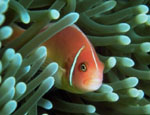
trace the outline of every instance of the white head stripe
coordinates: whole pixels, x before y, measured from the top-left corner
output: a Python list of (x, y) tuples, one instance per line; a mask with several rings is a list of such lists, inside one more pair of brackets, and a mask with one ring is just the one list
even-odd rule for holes
[(96, 66), (97, 71), (98, 69), (98, 67), (95, 56), (94, 57), (94, 52), (92, 46), (91, 48), (92, 56), (95, 64)]
[(81, 52), (85, 47), (86, 46), (82, 46), (77, 53), (74, 58), (74, 60), (71, 67), (69, 77), (69, 82), (72, 87), (72, 79), (73, 75), (72, 77), (74, 69), (78, 58)]

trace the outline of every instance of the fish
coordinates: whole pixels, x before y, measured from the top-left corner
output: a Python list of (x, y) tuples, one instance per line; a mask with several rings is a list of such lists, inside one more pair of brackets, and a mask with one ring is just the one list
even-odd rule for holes
[[(54, 75), (56, 87), (63, 90), (68, 91), (72, 93), (83, 94), (83, 93), (92, 92), (98, 90), (102, 84), (103, 78), (103, 74), (104, 66), (103, 62), (99, 59), (95, 50), (93, 46), (90, 42), (86, 36), (81, 30), (79, 30), (81, 29), (74, 24), (72, 25), (67, 27), (61, 31), (59, 32), (50, 39), (43, 43), (42, 45), (46, 46), (47, 50), (47, 57), (45, 63), (49, 63), (52, 61), (57, 62), (59, 66), (59, 69), (55, 76)], [(24, 30), (20, 27), (15, 26), (13, 27), (14, 33), (16, 35), (12, 35), (13, 37), (15, 36), (16, 37), (22, 34)], [(43, 29), (42, 32), (44, 31)]]

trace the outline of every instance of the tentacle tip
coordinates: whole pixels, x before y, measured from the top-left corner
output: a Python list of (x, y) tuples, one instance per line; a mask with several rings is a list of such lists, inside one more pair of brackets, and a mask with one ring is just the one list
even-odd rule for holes
[(87, 109), (89, 110), (87, 110), (89, 114), (90, 113), (94, 113), (96, 110), (95, 106), (91, 105), (89, 105)]
[(116, 64), (116, 62), (117, 62), (115, 57), (110, 57), (108, 60), (109, 67), (113, 68)]
[(60, 16), (59, 10), (58, 12), (56, 9), (51, 9), (50, 12), (51, 17), (54, 19), (58, 19)]
[(145, 52), (150, 52), (150, 43), (148, 42), (143, 43), (141, 45), (141, 49)]
[(47, 89), (46, 90), (52, 89), (50, 88), (54, 85), (55, 79), (53, 77), (49, 77), (45, 79), (42, 83), (43, 87)]
[(129, 88), (129, 94), (130, 96), (135, 98), (136, 97), (139, 95), (139, 91), (135, 88), (131, 88), (130, 90)]
[(36, 50), (35, 54), (36, 52), (37, 56), (41, 57), (41, 58), (45, 56), (47, 56), (47, 48), (45, 46), (41, 46)]
[(8, 3), (4, 1), (1, 1), (0, 8), (0, 13), (5, 13), (7, 11), (8, 7)]
[(131, 42), (130, 38), (128, 36), (122, 35), (121, 34), (119, 41), (120, 39), (121, 44), (124, 45), (129, 45)]
[(149, 12), (149, 8), (145, 5), (139, 5), (138, 7), (139, 13), (148, 13)]
[(149, 112), (150, 108), (150, 104), (148, 104), (144, 106), (143, 110), (145, 114), (150, 114), (150, 110)]
[(51, 75), (54, 75), (57, 71), (59, 67), (59, 65), (55, 62), (53, 62), (49, 64), (45, 69), (47, 72), (51, 73)]
[(3, 27), (0, 31), (2, 39), (6, 39), (10, 37), (12, 35), (13, 31), (13, 30), (10, 26), (7, 26)]
[(113, 92), (113, 88), (109, 85), (105, 84), (101, 84), (103, 85), (98, 89), (98, 92), (106, 93), (105, 92), (107, 93), (110, 92)]
[(118, 94), (114, 93), (109, 93), (108, 97), (109, 101), (114, 102), (118, 101), (119, 99), (119, 98)]
[(145, 14), (140, 14), (136, 16), (136, 22), (139, 24), (143, 24), (143, 23), (147, 22), (148, 18), (149, 17)]
[(11, 77), (13, 76), (9, 77), (4, 81), (4, 82), (8, 84), (11, 84), (13, 87), (15, 85), (16, 81), (15, 77)]
[(135, 63), (132, 59), (128, 58), (125, 57), (125, 59), (124, 57), (122, 62), (125, 67), (132, 67), (136, 64)]
[(29, 14), (24, 14), (21, 18), (22, 22), (26, 24), (30, 23), (30, 18)]
[(120, 23), (119, 25), (118, 23), (118, 28), (117, 28), (119, 32), (128, 32), (130, 29), (130, 25), (126, 23)]
[(26, 84), (23, 82), (21, 82), (17, 84), (16, 87), (17, 91), (21, 94), (24, 94), (27, 88)]
[(72, 21), (73, 19), (75, 23), (79, 18), (79, 13), (75, 12), (72, 12), (68, 14), (72, 19)]
[(139, 100), (141, 100), (144, 96), (144, 91), (143, 90), (139, 90), (139, 94), (137, 98)]
[(5, 16), (2, 14), (0, 14), (0, 25), (2, 25), (3, 24), (5, 20)]
[(139, 83), (139, 79), (136, 77), (130, 77), (129, 79), (128, 77), (129, 83), (134, 84), (132, 87), (134, 87)]

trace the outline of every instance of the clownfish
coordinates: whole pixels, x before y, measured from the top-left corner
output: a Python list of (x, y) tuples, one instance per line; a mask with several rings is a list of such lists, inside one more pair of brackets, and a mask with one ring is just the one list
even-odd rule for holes
[[(74, 25), (67, 27), (59, 32), (50, 39), (43, 43), (42, 45), (46, 46), (47, 50), (47, 58), (45, 63), (50, 63), (50, 61), (53, 61), (58, 63), (59, 67), (59, 69), (55, 76), (54, 76), (56, 83), (55, 83), (57, 88), (65, 90), (74, 93), (80, 93), (78, 94), (95, 91), (100, 88), (101, 85), (103, 80), (103, 75), (104, 65), (99, 59), (94, 48), (86, 36), (76, 25)], [(21, 35), (21, 33), (26, 30), (24, 30), (20, 27), (14, 26), (13, 28), (15, 33), (11, 36), (15, 37)]]

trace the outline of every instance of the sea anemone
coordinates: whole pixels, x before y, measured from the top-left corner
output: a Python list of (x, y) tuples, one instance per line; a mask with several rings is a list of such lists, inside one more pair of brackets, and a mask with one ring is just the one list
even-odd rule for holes
[[(34, 1), (32, 0), (0, 0), (0, 58), (1, 56), (0, 65), (0, 114), (12, 114), (16, 115), (27, 114), (59, 114), (64, 115), (75, 114), (79, 115), (83, 114), (86, 115), (90, 114), (95, 115), (103, 114), (101, 115), (128, 114), (150, 114), (150, 94), (149, 90), (150, 76), (149, 66), (150, 62), (150, 58), (149, 54), (150, 50), (150, 21), (149, 8), (150, 2), (145, 0), (97, 0), (43, 0), (45, 1), (39, 0)], [(74, 23), (83, 31), (96, 49), (99, 59), (102, 60), (105, 66), (102, 86), (96, 91), (83, 94), (75, 94), (59, 89), (55, 87), (55, 79), (53, 77), (59, 68), (59, 66), (55, 61), (47, 65), (44, 63), (47, 55), (47, 51), (45, 46), (40, 45), (60, 31)], [(13, 33), (13, 25), (18, 25), (27, 30), (20, 36), (15, 38), (14, 40), (10, 40)], [(53, 25), (48, 27), (45, 31), (40, 33), (41, 29), (51, 22), (53, 22)]]

